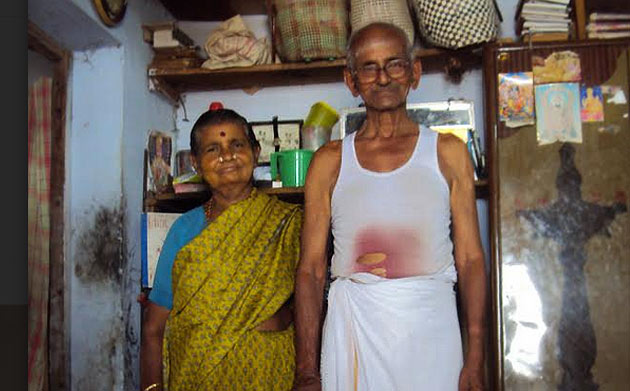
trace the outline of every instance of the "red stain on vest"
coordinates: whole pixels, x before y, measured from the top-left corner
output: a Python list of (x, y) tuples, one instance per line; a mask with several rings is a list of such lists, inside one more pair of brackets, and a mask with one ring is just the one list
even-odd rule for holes
[[(352, 272), (368, 272), (388, 278), (399, 278), (425, 274), (422, 266), (421, 251), (421, 240), (413, 230), (402, 228), (380, 227), (378, 228), (367, 228), (357, 234), (354, 250), (355, 260)], [(360, 263), (356, 260), (363, 261), (369, 259), (370, 263)], [(375, 263), (374, 261), (384, 259)]]

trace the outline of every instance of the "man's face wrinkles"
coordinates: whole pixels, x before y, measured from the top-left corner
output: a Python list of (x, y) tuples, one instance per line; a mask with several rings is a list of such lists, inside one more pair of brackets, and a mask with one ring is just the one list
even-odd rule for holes
[(392, 78), (383, 68), (388, 62), (398, 59), (406, 59), (407, 55), (405, 45), (397, 35), (384, 31), (371, 31), (362, 39), (356, 52), (356, 68), (375, 65), (380, 68), (375, 79), (368, 82), (362, 82), (355, 73), (354, 83), (357, 91), (364, 101), (367, 107), (377, 110), (391, 110), (399, 107), (405, 103), (408, 92), (413, 80), (411, 67), (402, 75)]

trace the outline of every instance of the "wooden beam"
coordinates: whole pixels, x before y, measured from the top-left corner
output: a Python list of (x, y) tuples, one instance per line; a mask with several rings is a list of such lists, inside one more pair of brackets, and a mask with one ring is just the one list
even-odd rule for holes
[(64, 295), (65, 289), (64, 234), (64, 198), (65, 176), (65, 133), (68, 73), (70, 60), (70, 54), (66, 53), (56, 62), (53, 83), (53, 100), (51, 154), (51, 201), (50, 215), (51, 221), (50, 236), (49, 325), (49, 388), (52, 391), (68, 389), (66, 382), (67, 367), (65, 305)]
[(486, 159), (488, 170), (488, 177), (487, 190), (489, 194), (488, 202), (489, 216), (490, 248), (490, 294), (488, 300), (489, 304), (487, 313), (489, 321), (487, 329), (488, 333), (486, 370), (489, 378), (489, 389), (497, 391), (503, 391), (503, 367), (500, 337), (501, 333), (501, 322), (500, 315), (501, 298), (498, 290), (499, 276), (499, 267), (498, 250), (500, 233), (498, 231), (498, 173), (495, 161), (497, 153), (497, 101), (496, 91), (497, 87), (497, 68), (498, 44), (491, 44), (484, 47), (483, 52), (483, 76), (485, 117)]
[(42, 30), (30, 21), (28, 21), (27, 31), (28, 37), (28, 49), (32, 50), (42, 55), (53, 62), (58, 62), (65, 56), (66, 51), (54, 41)]

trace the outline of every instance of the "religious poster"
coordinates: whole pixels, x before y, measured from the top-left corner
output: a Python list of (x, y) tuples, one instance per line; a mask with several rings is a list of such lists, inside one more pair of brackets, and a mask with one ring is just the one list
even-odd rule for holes
[(172, 180), (172, 139), (168, 134), (158, 131), (151, 131), (149, 135), (148, 144), (148, 168), (149, 190), (159, 193), (168, 192), (170, 188)]
[(597, 86), (591, 87), (582, 86), (580, 92), (581, 114), (581, 120), (584, 122), (600, 122), (604, 120), (603, 105), (603, 99), (601, 87)]
[(609, 95), (606, 100), (607, 103), (621, 104), (622, 105), (627, 103), (627, 100), (625, 96), (624, 92), (622, 88), (618, 86), (607, 86), (603, 85), (601, 88), (602, 95)]
[(192, 154), (190, 148), (185, 150), (181, 150), (176, 153), (176, 176), (182, 176), (186, 174), (190, 174), (196, 172), (192, 164)]
[(536, 122), (537, 136), (539, 145), (549, 144), (558, 141), (580, 143), (582, 142), (582, 132), (580, 114), (580, 92), (578, 83), (556, 83), (535, 86)]
[[(496, 354), (500, 359), (496, 391), (582, 391), (627, 390), (630, 383), (630, 252), (627, 245), (630, 234), (630, 122), (628, 106), (606, 101), (605, 94), (603, 105), (603, 122), (582, 122), (582, 143), (560, 141), (540, 146), (534, 125), (514, 129), (506, 127), (503, 122), (496, 121), (496, 137), (489, 141), (497, 150), (493, 157), (497, 192), (491, 194), (491, 241), (496, 241), (495, 252), (491, 255), (494, 286)], [(619, 86), (626, 96), (630, 90), (628, 76), (630, 49), (625, 42), (598, 42), (573, 48), (578, 54), (586, 72), (582, 74), (583, 84), (589, 86)], [(509, 51), (509, 58), (500, 64), (501, 73), (522, 69), (523, 59), (548, 50), (525, 47)], [(502, 52), (499, 47), (489, 58), (497, 59)], [(599, 132), (601, 127), (619, 130)], [(535, 90), (537, 108), (540, 92)], [(579, 102), (576, 111), (579, 117)]]
[(579, 56), (574, 51), (563, 51), (561, 52), (555, 52), (551, 54), (546, 58), (535, 55), (532, 56), (533, 77), (535, 84), (553, 83), (560, 82), (575, 82), (581, 80), (581, 65)]
[(517, 72), (515, 73), (500, 73), (498, 76), (498, 88), (499, 114), (500, 120), (505, 121), (505, 125), (509, 127), (517, 127), (534, 123), (534, 101), (532, 72)]

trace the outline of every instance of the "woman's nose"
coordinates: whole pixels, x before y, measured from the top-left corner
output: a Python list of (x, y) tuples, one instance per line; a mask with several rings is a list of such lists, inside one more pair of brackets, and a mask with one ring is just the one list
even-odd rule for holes
[(233, 150), (232, 152), (232, 148), (228, 147), (221, 147), (220, 157), (222, 158), (222, 161), (227, 161), (235, 159), (235, 154)]

